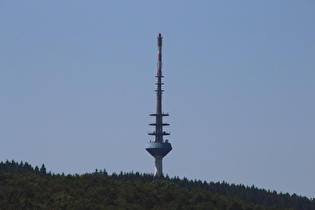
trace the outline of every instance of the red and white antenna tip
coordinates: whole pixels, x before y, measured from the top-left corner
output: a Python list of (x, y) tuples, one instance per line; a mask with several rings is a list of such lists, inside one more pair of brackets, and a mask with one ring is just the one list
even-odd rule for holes
[(159, 33), (157, 39), (158, 37), (158, 46), (162, 46), (162, 38), (161, 33)]

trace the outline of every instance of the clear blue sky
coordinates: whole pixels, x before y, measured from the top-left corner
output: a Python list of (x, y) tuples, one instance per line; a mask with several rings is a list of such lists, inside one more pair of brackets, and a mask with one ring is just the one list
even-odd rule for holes
[(153, 128), (147, 125), (155, 119), (149, 116), (155, 109), (155, 81), (157, 50), (156, 37), (160, 31), (163, 36), (164, 108), (170, 115), (166, 121), (172, 125), (168, 129), (171, 133), (169, 139), (174, 149), (164, 160), (164, 172), (170, 175), (210, 181), (224, 181), (237, 184), (254, 185), (261, 188), (315, 197), (315, 2), (310, 0), (246, 1), (102, 1), (69, 0), (65, 1), (17, 1), (1, 0), (0, 8), (0, 160), (26, 161), (34, 165), (45, 164), (48, 170), (57, 173), (83, 173), (105, 168), (109, 173), (137, 171), (144, 173), (153, 173), (154, 160), (145, 150), (145, 145), (152, 138), (146, 134)]

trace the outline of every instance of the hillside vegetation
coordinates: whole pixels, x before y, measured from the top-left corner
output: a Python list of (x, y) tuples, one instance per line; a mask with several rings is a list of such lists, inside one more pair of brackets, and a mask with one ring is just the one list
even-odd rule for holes
[(225, 183), (210, 183), (185, 179), (173, 178), (166, 177), (158, 179), (149, 174), (129, 173), (124, 173), (108, 175), (105, 170), (97, 171), (81, 175), (64, 175), (47, 173), (44, 165), (40, 168), (36, 167), (34, 168), (27, 163), (17, 163), (13, 161), (0, 162), (0, 209), (228, 209), (241, 209), (252, 210), (257, 209), (261, 210), (266, 209), (315, 209), (314, 200), (299, 196), (266, 191), (253, 187), (247, 187), (240, 185), (232, 185)]

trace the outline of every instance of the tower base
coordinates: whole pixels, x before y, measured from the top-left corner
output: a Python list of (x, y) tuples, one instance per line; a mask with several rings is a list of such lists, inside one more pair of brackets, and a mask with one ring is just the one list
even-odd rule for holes
[(163, 175), (162, 168), (162, 158), (164, 157), (155, 157), (155, 167), (154, 176), (161, 177)]

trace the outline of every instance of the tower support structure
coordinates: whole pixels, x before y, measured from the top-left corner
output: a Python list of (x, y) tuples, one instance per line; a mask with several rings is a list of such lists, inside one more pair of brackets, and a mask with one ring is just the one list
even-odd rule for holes
[(156, 87), (157, 85), (156, 94), (156, 112), (149, 115), (155, 117), (155, 123), (151, 123), (148, 125), (156, 127), (153, 132), (149, 132), (148, 135), (151, 135), (155, 137), (153, 141), (152, 140), (147, 144), (146, 149), (155, 159), (155, 165), (154, 176), (163, 176), (162, 164), (162, 160), (172, 149), (172, 147), (168, 140), (164, 140), (164, 136), (170, 135), (170, 133), (163, 130), (163, 126), (169, 126), (169, 124), (163, 122), (163, 117), (170, 115), (162, 112), (162, 91), (163, 93), (162, 87), (163, 83), (162, 82), (163, 75), (162, 74), (162, 37), (159, 32), (157, 39), (158, 53), (157, 72), (156, 79), (157, 77)]

